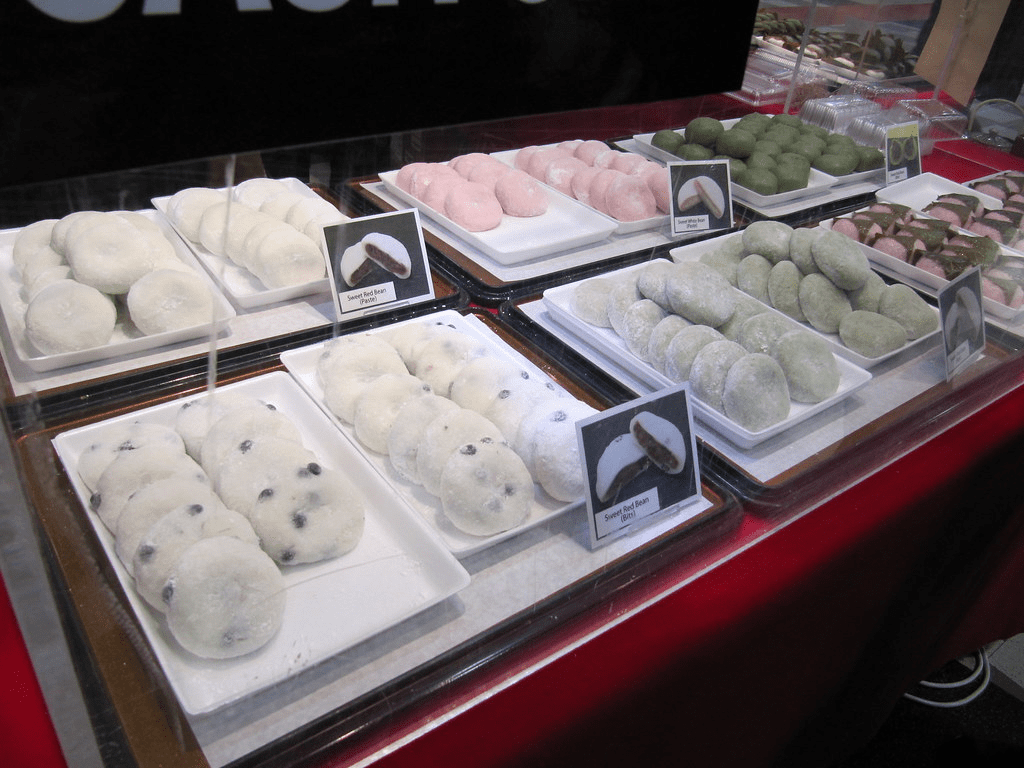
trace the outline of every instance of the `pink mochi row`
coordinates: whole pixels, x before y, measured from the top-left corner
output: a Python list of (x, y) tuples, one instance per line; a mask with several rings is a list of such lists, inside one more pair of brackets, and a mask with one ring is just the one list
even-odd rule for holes
[(548, 194), (544, 187), (526, 173), (515, 169), (484, 153), (471, 153), (459, 156), (446, 163), (415, 162), (404, 165), (399, 169), (395, 182), (399, 188), (470, 232), (488, 231), (499, 226), (504, 216), (531, 217), (542, 215), (548, 208)]
[(621, 222), (641, 221), (670, 211), (670, 193), (667, 168), (638, 155), (613, 149), (599, 140), (570, 140), (551, 146), (529, 146), (519, 150), (515, 156), (514, 165), (534, 178), (575, 199)]

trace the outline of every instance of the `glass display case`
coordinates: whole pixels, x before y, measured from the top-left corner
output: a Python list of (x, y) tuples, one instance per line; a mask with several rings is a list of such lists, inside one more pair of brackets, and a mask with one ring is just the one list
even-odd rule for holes
[[(662, 98), (395, 128), (171, 162), (135, 163), (126, 169), (0, 187), (4, 503), (0, 526), (4, 663), (18, 690), (5, 708), (5, 743), (27, 733), (19, 758), (37, 765), (407, 765), (453, 759), (468, 765), (667, 761), (672, 755), (725, 764), (824, 764), (866, 740), (907, 685), (950, 657), (1024, 630), (1024, 608), (1006, 603), (1024, 573), (1024, 514), (1014, 482), (1024, 447), (1024, 235), (1012, 225), (1024, 180), (1024, 160), (954, 128), (933, 139), (919, 173), (896, 183), (884, 162), (828, 174), (810, 159), (802, 185), (760, 187), (750, 147), (737, 153), (721, 135), (817, 137), (823, 147), (880, 149), (829, 108), (939, 101), (912, 68), (933, 9), (923, 3), (762, 3), (752, 31), (747, 73), (712, 91)], [(598, 541), (600, 515), (624, 520), (686, 466), (696, 491)], [(642, 427), (665, 392), (680, 393), (667, 415), (680, 440)], [(626, 431), (627, 453), (582, 437), (588, 423)], [(947, 286), (976, 267), (978, 290), (949, 307)], [(941, 248), (895, 230), (941, 220)], [(471, 185), (471, 213), (498, 212), (482, 225), (452, 202)], [(728, 207), (696, 182), (721, 172)], [(972, 197), (971, 219), (949, 220)], [(840, 325), (849, 313), (870, 326)]]

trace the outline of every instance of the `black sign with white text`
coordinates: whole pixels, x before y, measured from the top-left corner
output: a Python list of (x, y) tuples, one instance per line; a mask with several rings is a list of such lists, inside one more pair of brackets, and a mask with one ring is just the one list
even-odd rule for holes
[(0, 6), (0, 30), (6, 56), (0, 72), (0, 101), (3, 105), (0, 140), (0, 186), (219, 155), (466, 122), (620, 104), (642, 103), (733, 89), (740, 86), (757, 2), (683, 4), (674, 0), (640, 0), (628, 3), (605, 0), (5, 0)]

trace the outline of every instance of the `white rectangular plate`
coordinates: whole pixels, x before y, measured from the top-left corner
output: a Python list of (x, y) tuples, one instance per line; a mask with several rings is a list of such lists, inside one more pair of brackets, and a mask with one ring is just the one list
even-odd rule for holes
[[(853, 394), (871, 379), (871, 373), (838, 356), (837, 361), (841, 376), (838, 390), (833, 396), (817, 404), (791, 403), (790, 413), (787, 418), (763, 430), (751, 432), (694, 397), (695, 412), (699, 420), (743, 448), (750, 448), (835, 405)], [(654, 388), (662, 388), (677, 384), (631, 353), (624, 342), (612, 329), (593, 326), (577, 317), (571, 310), (571, 300), (576, 284), (571, 283), (544, 291), (543, 299), (552, 319), (571, 333), (620, 366), (631, 372)], [(627, 274), (646, 265), (640, 264), (610, 273), (606, 277)]]
[[(732, 185), (733, 195), (737, 201), (758, 208), (770, 208), (806, 198), (826, 194), (837, 182), (838, 178), (812, 168), (809, 175), (808, 185), (804, 188), (770, 195), (763, 195), (737, 184)], [(664, 163), (682, 161), (679, 157), (652, 145), (653, 132), (634, 135), (633, 139), (643, 154)], [(738, 119), (722, 121), (726, 128), (734, 126)], [(675, 132), (682, 134), (682, 128)]]
[(969, 187), (949, 180), (932, 173), (921, 174), (883, 188), (875, 194), (880, 201), (905, 205), (916, 211), (923, 213), (925, 207), (944, 194), (967, 194), (978, 198), (986, 208), (997, 209), (1003, 206), (997, 198), (975, 191)]
[[(450, 551), (459, 557), (466, 557), (529, 529), (582, 504), (584, 499), (567, 504), (551, 497), (536, 484), (534, 498), (526, 521), (514, 529), (490, 536), (476, 536), (462, 532), (449, 522), (442, 510), (439, 498), (426, 491), (423, 487), (406, 480), (395, 471), (388, 457), (365, 448), (359, 442), (351, 425), (344, 422), (331, 413), (324, 402), (323, 390), (316, 376), (317, 362), (324, 348), (324, 342), (312, 346), (284, 352), (281, 357), (283, 364), (360, 454), (381, 473), (396, 495), (416, 511), (438, 532)], [(539, 380), (549, 382), (550, 378), (523, 356), (519, 354), (488, 330), (480, 320), (448, 310), (406, 322), (443, 322), (486, 343), (494, 355), (523, 367)], [(558, 391), (563, 391), (556, 383), (552, 382)]]
[[(246, 656), (229, 660), (205, 660), (184, 651), (170, 635), (164, 618), (135, 591), (131, 578), (116, 555), (113, 537), (96, 515), (86, 511), (154, 653), (184, 709), (193, 714), (209, 712), (285, 680), (455, 594), (469, 583), (470, 576), (441, 544), (433, 533), (392, 491), (352, 445), (338, 433), (287, 373), (277, 372), (224, 387), (223, 391), (240, 392), (274, 404), (299, 427), (305, 446), (319, 457), (323, 465), (345, 471), (367, 501), (365, 531), (354, 551), (322, 563), (282, 568), (288, 593), (283, 624), (277, 635), (264, 647)], [(139, 420), (171, 425), (184, 400), (177, 400), (60, 434), (52, 441), (83, 507), (89, 511), (89, 491), (76, 473), (77, 460), (86, 447), (121, 422)]]
[[(200, 244), (191, 241), (179, 232), (181, 239), (195, 254), (206, 269), (214, 278), (231, 301), (241, 309), (253, 309), (314, 294), (329, 292), (330, 284), (326, 276), (322, 279), (284, 288), (269, 289), (248, 270), (234, 263), (230, 259), (210, 252)], [(282, 178), (282, 182), (292, 191), (312, 197), (318, 197), (315, 192), (297, 178)], [(154, 206), (166, 217), (169, 195), (152, 199)], [(171, 227), (175, 226), (167, 219)]]
[[(667, 214), (629, 222), (611, 220), (615, 222), (615, 234), (628, 234), (661, 227), (667, 222)], [(519, 150), (510, 150), (491, 154), (496, 158), (510, 166), (515, 167), (515, 158)], [(584, 206), (589, 209), (600, 214), (596, 209), (588, 205)], [(549, 187), (553, 194), (561, 194), (556, 191)], [(585, 205), (577, 200), (573, 200), (578, 204)]]
[[(807, 323), (799, 323), (807, 330), (820, 336), (828, 341), (836, 354), (865, 369), (869, 369), (912, 348), (923, 351), (940, 332), (938, 324), (933, 332), (907, 343), (901, 348), (877, 357), (868, 357), (856, 352), (845, 345), (837, 333), (832, 334), (820, 332)], [(734, 233), (673, 249), (669, 252), (675, 261), (699, 261), (703, 255), (717, 249), (724, 238), (741, 237), (741, 233)], [(765, 303), (766, 308), (775, 310)], [(934, 308), (937, 317), (938, 309)]]
[(498, 263), (504, 265), (511, 265), (549, 256), (574, 248), (603, 240), (616, 231), (616, 224), (613, 220), (563, 195), (550, 192), (548, 210), (540, 216), (530, 217), (503, 216), (501, 223), (494, 229), (481, 232), (470, 232), (398, 187), (395, 183), (398, 171), (387, 171), (379, 174), (380, 179), (391, 194), (408, 206), (418, 208), (423, 214), (444, 227)]
[(25, 327), (25, 314), (28, 303), (18, 272), (13, 263), (13, 246), (20, 229), (0, 230), (0, 304), (16, 357), (32, 370), (38, 373), (125, 356), (220, 333), (237, 313), (219, 289), (211, 280), (182, 239), (155, 210), (139, 211), (161, 227), (181, 261), (190, 267), (207, 282), (214, 299), (215, 318), (212, 324), (205, 324), (152, 335), (143, 335), (125, 318), (126, 310), (120, 306), (118, 310), (118, 319), (110, 342), (102, 346), (79, 351), (45, 355), (38, 353), (27, 339)]
[[(941, 289), (949, 283), (945, 278), (910, 264), (862, 243), (858, 243), (875, 269), (880, 272), (903, 282), (928, 295), (936, 297)], [(986, 314), (1011, 324), (1015, 324), (1024, 317), (1024, 310), (1014, 308), (983, 296), (983, 308)], [(1007, 249), (1001, 248), (1007, 258), (1020, 261), (1024, 258)], [(821, 221), (820, 226), (830, 229), (834, 219)]]

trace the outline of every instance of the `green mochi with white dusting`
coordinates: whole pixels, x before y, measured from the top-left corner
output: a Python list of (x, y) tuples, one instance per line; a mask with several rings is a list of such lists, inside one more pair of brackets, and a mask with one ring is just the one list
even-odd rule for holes
[(773, 263), (789, 259), (790, 247), (790, 239), (794, 229), (785, 223), (774, 221), (756, 221), (747, 226), (743, 233), (743, 244), (748, 252), (759, 254)]

